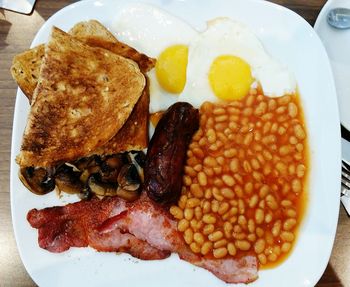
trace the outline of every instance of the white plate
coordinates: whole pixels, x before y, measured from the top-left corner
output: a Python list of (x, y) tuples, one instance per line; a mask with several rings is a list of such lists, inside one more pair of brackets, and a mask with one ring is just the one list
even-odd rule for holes
[(349, 78), (350, 72), (350, 58), (349, 54), (350, 48), (350, 29), (344, 30), (335, 29), (327, 24), (327, 15), (330, 9), (337, 7), (350, 8), (350, 0), (332, 0), (327, 2), (321, 11), (316, 21), (314, 28), (321, 39), (327, 51), (331, 64), (334, 76), (338, 99), (340, 116), (341, 122), (346, 129), (350, 131), (350, 82)]
[[(337, 102), (330, 64), (323, 45), (312, 28), (304, 19), (287, 9), (264, 1), (244, 0), (201, 1), (200, 5), (195, 1), (180, 0), (176, 1), (148, 0), (142, 2), (149, 2), (185, 20), (195, 28), (203, 27), (206, 20), (219, 16), (227, 16), (244, 23), (252, 29), (273, 57), (288, 65), (295, 75), (298, 83), (306, 118), (311, 154), (311, 167), (309, 187), (309, 202), (296, 247), (286, 262), (274, 269), (259, 272), (260, 278), (250, 286), (313, 286), (322, 275), (329, 259), (336, 230), (339, 207), (340, 175), (340, 135)], [(14, 158), (18, 154), (29, 106), (22, 92), (18, 90), (14, 120), (11, 164), (11, 200), (14, 229), (20, 255), (27, 270), (37, 284), (41, 286), (171, 286), (227, 286), (224, 282), (219, 280), (209, 272), (179, 260), (176, 254), (164, 261), (142, 262), (124, 254), (99, 253), (89, 248), (73, 248), (61, 254), (53, 254), (39, 248), (37, 242), (37, 230), (31, 228), (26, 220), (26, 214), (31, 209), (65, 204), (53, 193), (43, 196), (35, 196), (23, 187), (17, 177), (18, 169)], [(49, 19), (40, 30), (33, 41), (33, 46), (46, 41), (53, 24), (67, 30), (79, 21), (93, 19), (101, 21), (106, 27), (110, 27), (118, 12), (128, 1), (114, 1), (82, 1), (64, 8)]]

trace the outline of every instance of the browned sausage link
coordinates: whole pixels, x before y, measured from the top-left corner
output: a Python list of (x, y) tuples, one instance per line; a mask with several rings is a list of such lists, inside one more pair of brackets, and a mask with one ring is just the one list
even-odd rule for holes
[(180, 102), (171, 106), (165, 113), (157, 125), (153, 136), (149, 144), (144, 171), (145, 179), (144, 186), (147, 193), (150, 198), (155, 201), (162, 204), (168, 204), (176, 202), (181, 194), (183, 169), (186, 159), (186, 152), (189, 144), (194, 133), (199, 127), (199, 112), (188, 103)]

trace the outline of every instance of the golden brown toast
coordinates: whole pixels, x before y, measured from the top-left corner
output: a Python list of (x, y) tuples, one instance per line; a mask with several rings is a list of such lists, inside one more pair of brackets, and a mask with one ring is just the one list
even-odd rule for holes
[[(133, 60), (138, 63), (142, 72), (144, 73), (155, 67), (155, 59), (150, 58), (127, 45), (118, 41), (108, 29), (104, 27), (101, 23), (95, 20), (92, 20), (78, 23), (69, 31), (69, 34), (73, 35), (90, 46), (103, 48), (111, 51), (117, 54)], [(43, 44), (26, 51), (14, 57), (11, 69), (12, 76), (31, 103), (32, 95), (37, 84), (37, 80), (39, 76), (41, 61), (45, 51), (44, 44)]]
[(117, 40), (112, 33), (99, 22), (96, 20), (89, 20), (89, 21), (77, 23), (69, 32), (72, 35), (91, 46), (104, 48), (113, 52), (117, 54), (133, 60), (138, 63), (142, 72), (145, 73), (154, 67), (156, 60), (145, 55), (139, 52), (133, 48)]
[(42, 44), (15, 56), (13, 60), (13, 63), (11, 67), (11, 72), (12, 76), (16, 81), (20, 88), (30, 101), (34, 92), (39, 76), (40, 68), (42, 60), (44, 56), (45, 50), (45, 46)]
[(112, 33), (104, 26), (98, 21), (96, 20), (88, 20), (90, 21), (86, 21), (80, 22), (74, 25), (68, 32), (70, 34), (76, 37), (84, 38), (85, 37), (94, 36), (99, 37), (112, 42), (116, 41), (116, 39)]
[[(130, 116), (124, 125), (116, 135), (107, 143), (91, 153), (101, 155), (114, 154), (125, 151), (136, 150), (142, 150), (146, 148), (148, 143), (149, 92), (148, 87), (146, 87)], [(139, 52), (133, 48), (117, 40), (102, 24), (95, 20), (88, 20), (90, 21), (77, 23), (69, 32), (71, 34), (87, 44), (94, 47), (100, 47), (111, 51), (117, 54), (133, 60), (138, 63), (141, 71), (145, 73), (152, 69), (155, 66), (156, 60), (145, 55)]]
[(147, 84), (139, 100), (135, 106), (130, 116), (124, 125), (114, 137), (109, 141), (101, 147), (94, 151), (92, 154), (105, 155), (116, 154), (120, 152), (135, 150), (142, 150), (148, 147), (148, 133), (149, 111), (149, 88)]
[(80, 40), (93, 47), (100, 47), (111, 51), (117, 54), (130, 59), (136, 62), (139, 66), (141, 71), (145, 73), (152, 69), (155, 66), (156, 60), (145, 55), (139, 52), (133, 48), (123, 43), (116, 40), (113, 42), (107, 41), (102, 38), (95, 36), (89, 36), (85, 37), (76, 37)]
[(59, 29), (54, 27), (50, 39), (45, 48), (45, 53), (37, 86), (34, 92), (30, 113), (24, 134), (20, 155), (16, 158), (19, 166), (34, 166), (47, 167), (52, 166), (62, 161), (71, 161), (87, 155), (107, 143), (123, 126), (141, 95), (147, 81), (135, 62), (104, 49), (91, 47)]

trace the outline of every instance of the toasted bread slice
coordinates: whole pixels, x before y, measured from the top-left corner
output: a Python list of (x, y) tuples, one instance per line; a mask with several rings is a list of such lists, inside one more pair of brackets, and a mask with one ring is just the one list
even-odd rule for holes
[(16, 158), (19, 166), (30, 166), (47, 167), (52, 166), (62, 161), (71, 161), (89, 154), (109, 141), (123, 126), (141, 95), (146, 83), (144, 76), (135, 62), (104, 49), (91, 47), (81, 42), (70, 35), (55, 27), (52, 31), (51, 38), (45, 48), (45, 54), (41, 68), (37, 87), (34, 92), (30, 113), (24, 134), (20, 155)]
[(13, 60), (13, 63), (11, 67), (11, 72), (12, 76), (16, 81), (23, 92), (31, 102), (31, 99), (38, 81), (41, 63), (44, 56), (45, 50), (45, 46), (42, 44), (15, 56)]
[(141, 71), (145, 73), (152, 69), (156, 65), (156, 60), (147, 56), (144, 54), (140, 53), (135, 49), (119, 41), (115, 40), (115, 42), (107, 41), (102, 38), (95, 36), (89, 36), (85, 37), (76, 37), (80, 40), (93, 47), (100, 47), (111, 51), (117, 54), (130, 59), (138, 63)]
[(133, 48), (117, 40), (112, 33), (99, 22), (96, 20), (89, 20), (89, 21), (77, 23), (69, 32), (72, 35), (91, 46), (104, 48), (113, 52), (117, 54), (133, 60), (138, 63), (142, 72), (145, 73), (154, 67), (156, 60), (145, 55), (139, 52)]
[(88, 21), (80, 22), (76, 24), (70, 29), (68, 33), (76, 37), (83, 38), (91, 36), (94, 36), (99, 37), (107, 41), (113, 42), (117, 41), (113, 34), (104, 26), (98, 21), (96, 20), (90, 20)]
[[(117, 54), (133, 60), (138, 63), (142, 72), (146, 72), (153, 68), (155, 65), (156, 60), (141, 53), (125, 44), (120, 42), (114, 37), (112, 33), (99, 22), (95, 20), (89, 20), (91, 21), (77, 23), (69, 32), (73, 36), (93, 47), (100, 47), (111, 51)], [(44, 44), (43, 44), (26, 51), (14, 57), (11, 69), (12, 76), (31, 103), (32, 97), (39, 75), (41, 60), (43, 58), (45, 49)]]
[(142, 150), (148, 147), (148, 133), (149, 111), (149, 88), (147, 84), (139, 100), (135, 106), (130, 116), (124, 125), (114, 137), (109, 141), (101, 147), (94, 151), (92, 154), (103, 155), (107, 155), (116, 154), (120, 152), (135, 150)]

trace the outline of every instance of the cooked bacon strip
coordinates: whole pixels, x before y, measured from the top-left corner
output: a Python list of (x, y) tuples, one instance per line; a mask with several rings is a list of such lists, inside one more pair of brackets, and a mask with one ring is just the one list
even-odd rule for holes
[(98, 228), (101, 233), (110, 232), (116, 228), (118, 228), (125, 232), (128, 232), (140, 239), (148, 242), (149, 244), (162, 250), (168, 250), (172, 252), (178, 252), (179, 250), (184, 244), (182, 237), (178, 231), (177, 232), (176, 222), (170, 218), (169, 214), (160, 207), (156, 206), (149, 200), (145, 197), (142, 197), (141, 199), (131, 204), (126, 210), (115, 216), (108, 219)]
[(251, 255), (247, 255), (239, 259), (228, 258), (224, 259), (207, 259), (200, 257), (200, 261), (195, 261), (187, 260), (184, 258), (180, 258), (193, 264), (199, 267), (201, 267), (213, 273), (217, 277), (222, 280), (228, 283), (247, 283), (255, 281), (258, 277), (258, 267), (257, 258)]
[(126, 209), (126, 202), (117, 198), (106, 198), (103, 200), (94, 199), (90, 201), (84, 201), (60, 207), (45, 208), (41, 210), (33, 209), (28, 213), (27, 218), (31, 226), (39, 230), (38, 242), (40, 247), (46, 249), (51, 252), (62, 252), (72, 247), (85, 247), (89, 245), (99, 251), (120, 252), (126, 252), (135, 257), (146, 260), (164, 259), (170, 255), (169, 251), (163, 251), (151, 246), (146, 242), (137, 238), (133, 235), (126, 232), (122, 233), (118, 228), (102, 234), (96, 231), (97, 227), (101, 225), (109, 217), (119, 213)]
[(206, 269), (222, 280), (229, 283), (247, 283), (256, 280), (258, 270), (256, 257), (248, 255), (238, 259), (231, 258), (217, 259), (207, 259), (193, 253), (185, 243), (181, 234), (177, 231), (176, 224), (167, 211), (156, 205), (143, 195), (140, 199), (132, 203), (128, 203), (118, 198), (105, 198), (101, 200), (84, 201), (62, 207), (47, 208), (39, 211), (35, 209), (30, 211), (27, 217), (32, 226), (39, 229), (39, 246), (53, 252), (61, 252), (73, 246), (81, 247), (89, 245), (100, 251), (123, 251), (142, 259), (159, 259), (167, 257), (171, 251), (179, 254), (180, 258), (195, 265)]
[(90, 246), (99, 251), (112, 252), (124, 252), (129, 254), (137, 258), (145, 260), (155, 260), (164, 259), (170, 256), (170, 252), (165, 250), (160, 250), (150, 245), (146, 242), (137, 238), (133, 235), (129, 233), (122, 233), (118, 228), (109, 233), (102, 234), (95, 232), (91, 232), (88, 239)]
[(246, 283), (251, 282), (257, 279), (258, 264), (255, 256), (248, 255), (238, 259), (229, 258), (221, 259), (208, 259), (197, 255), (192, 252), (185, 243), (182, 236), (177, 230), (175, 221), (169, 217), (169, 213), (164, 210), (146, 198), (141, 198), (120, 214), (110, 218), (102, 224), (98, 230), (102, 233), (108, 233), (116, 229), (120, 229), (125, 232), (129, 232), (138, 238), (147, 242), (151, 245), (160, 249), (178, 253), (180, 258), (195, 265), (206, 269), (222, 280), (228, 283)]

